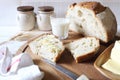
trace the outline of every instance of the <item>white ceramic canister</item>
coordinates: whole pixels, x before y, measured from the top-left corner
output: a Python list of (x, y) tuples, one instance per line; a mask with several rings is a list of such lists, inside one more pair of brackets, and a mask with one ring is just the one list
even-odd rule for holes
[(30, 6), (19, 6), (18, 8), (17, 6), (18, 16), (18, 24), (21, 30), (26, 31), (32, 30), (35, 26), (35, 15), (33, 11), (34, 9), (34, 7)]
[(37, 19), (37, 23), (39, 30), (46, 30), (44, 31), (52, 30), (50, 20), (50, 16), (54, 16), (55, 15), (54, 10), (55, 9), (51, 6), (42, 6), (37, 8), (40, 10), (38, 10)]

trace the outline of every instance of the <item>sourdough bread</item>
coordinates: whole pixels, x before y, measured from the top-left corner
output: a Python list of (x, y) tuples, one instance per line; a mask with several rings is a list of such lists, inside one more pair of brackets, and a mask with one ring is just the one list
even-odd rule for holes
[(33, 41), (29, 44), (30, 48), (34, 54), (36, 54), (42, 57), (52, 61), (55, 62), (59, 59), (65, 48), (63, 45), (63, 44), (58, 38), (51, 34), (44, 34), (42, 35)]
[(100, 46), (99, 39), (97, 39), (94, 37), (84, 37), (82, 38), (81, 38), (75, 41), (69, 43), (65, 45), (66, 47), (71, 53), (76, 61), (77, 62), (81, 62), (86, 60), (90, 58), (95, 55), (98, 50), (99, 50)]
[(87, 2), (75, 3), (71, 5), (70, 6), (67, 11), (66, 17), (69, 18), (70, 18), (71, 23), (70, 25), (70, 29), (77, 32), (82, 34), (86, 36), (93, 36), (101, 40), (101, 41), (106, 43), (114, 38), (116, 34), (117, 30), (117, 24), (116, 19), (113, 13), (110, 9), (111, 8), (105, 7), (100, 3), (98, 2), (90, 1), (92, 2)]

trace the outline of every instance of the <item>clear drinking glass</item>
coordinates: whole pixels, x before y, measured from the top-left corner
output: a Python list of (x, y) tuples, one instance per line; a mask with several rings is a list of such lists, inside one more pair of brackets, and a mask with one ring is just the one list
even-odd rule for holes
[(66, 39), (68, 37), (69, 25), (69, 19), (65, 18), (59, 18), (51, 17), (51, 23), (52, 29), (52, 33), (60, 39)]

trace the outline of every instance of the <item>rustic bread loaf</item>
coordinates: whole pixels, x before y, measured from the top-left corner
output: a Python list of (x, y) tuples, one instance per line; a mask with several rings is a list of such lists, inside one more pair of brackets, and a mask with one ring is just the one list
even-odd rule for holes
[(71, 22), (70, 27), (71, 30), (78, 32), (86, 36), (93, 36), (101, 40), (101, 41), (106, 43), (114, 38), (116, 34), (117, 30), (117, 24), (116, 19), (113, 13), (108, 7), (104, 7), (103, 5), (98, 2), (90, 1), (92, 2), (87, 2), (75, 3), (71, 5), (70, 6), (67, 11), (66, 17), (69, 18), (70, 18)]
[(63, 45), (63, 44), (58, 38), (51, 34), (44, 34), (42, 35), (33, 41), (29, 44), (30, 48), (34, 54), (36, 54), (42, 57), (52, 61), (55, 62), (59, 59), (65, 48)]
[(76, 61), (77, 62), (81, 62), (86, 60), (94, 56), (99, 49), (100, 47), (99, 39), (98, 39), (94, 37), (85, 37), (81, 38), (72, 42), (65, 45), (66, 47), (71, 53)]

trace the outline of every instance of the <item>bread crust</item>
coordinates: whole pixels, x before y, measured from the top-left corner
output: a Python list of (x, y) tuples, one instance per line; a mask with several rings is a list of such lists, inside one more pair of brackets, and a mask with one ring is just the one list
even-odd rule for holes
[(75, 6), (82, 7), (89, 9), (94, 11), (95, 14), (97, 14), (104, 11), (104, 10), (107, 8), (102, 5), (101, 4), (100, 2), (90, 1), (92, 2), (87, 2), (73, 3), (74, 4), (70, 5), (70, 8), (74, 8)]
[[(102, 16), (97, 16), (103, 13), (101, 13), (96, 15), (96, 20), (99, 21), (102, 26), (102, 28), (106, 31), (104, 31), (106, 36), (106, 40), (105, 41), (101, 41), (102, 43), (106, 43), (114, 39), (115, 36), (117, 32), (117, 22), (115, 16), (112, 12), (108, 7), (106, 7), (105, 12), (107, 13), (108, 10), (109, 12), (109, 14), (104, 14), (107, 15), (111, 14), (110, 15), (112, 16), (104, 16), (103, 20), (101, 17)], [(108, 18), (107, 19), (107, 17), (108, 17)], [(109, 20), (110, 20), (110, 21), (109, 22)]]
[(87, 53), (84, 55), (78, 57), (77, 56), (75, 60), (77, 64), (78, 63), (79, 63), (87, 60), (92, 58), (94, 55), (95, 57), (95, 55), (100, 47), (100, 45), (97, 49), (96, 47), (96, 51), (94, 51)]
[[(67, 44), (66, 43), (66, 48), (70, 51), (74, 58), (77, 64), (78, 63), (79, 63), (87, 60), (93, 58), (91, 57), (95, 56), (95, 54), (99, 51), (100, 47), (100, 43), (99, 39), (98, 39), (94, 37), (88, 36), (90, 37), (84, 37), (71, 42)], [(75, 58), (74, 53), (72, 53), (70, 48), (68, 47), (70, 43), (72, 43), (76, 41), (80, 41), (81, 39), (85, 38), (87, 39), (88, 38), (95, 38), (97, 42), (96, 44), (99, 46), (95, 47), (94, 51), (88, 52), (90, 53), (86, 53), (84, 54), (83, 52), (83, 55), (77, 56)]]

